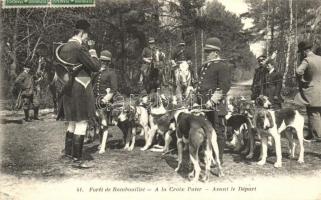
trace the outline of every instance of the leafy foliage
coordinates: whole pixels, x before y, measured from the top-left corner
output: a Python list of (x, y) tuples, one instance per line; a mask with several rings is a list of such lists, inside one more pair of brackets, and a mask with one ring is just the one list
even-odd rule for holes
[(317, 9), (321, 6), (321, 2), (318, 0), (307, 0), (303, 1), (299, 0), (268, 0), (264, 1), (258, 0), (245, 0), (250, 7), (249, 13), (244, 16), (254, 19), (254, 27), (250, 30), (255, 40), (263, 40), (267, 41), (268, 55), (272, 55), (275, 51), (277, 54), (275, 60), (276, 69), (285, 74), (284, 75), (284, 83), (286, 83), (285, 94), (288, 94), (296, 84), (296, 79), (293, 77), (294, 75), (295, 68), (299, 61), (296, 54), (298, 42), (304, 40), (310, 40), (315, 43), (315, 48), (321, 44), (320, 35), (321, 31), (318, 26), (312, 27), (317, 17)]
[(1, 64), (5, 82), (9, 85), (13, 82), (16, 74), (20, 73), (24, 65), (29, 64), (33, 71), (37, 70), (39, 47), (44, 44), (47, 48), (46, 54), (49, 60), (53, 60), (55, 46), (60, 42), (65, 42), (72, 36), (75, 20), (86, 18), (91, 24), (91, 36), (96, 42), (96, 48), (98, 52), (104, 49), (112, 51), (114, 64), (120, 72), (121, 87), (128, 90), (135, 88), (137, 79), (136, 75), (139, 70), (142, 50), (146, 45), (148, 37), (153, 36), (166, 54), (169, 55), (181, 39), (185, 41), (190, 52), (194, 52), (193, 57), (196, 68), (200, 66), (202, 54), (201, 49), (203, 42), (200, 33), (204, 31), (204, 39), (213, 35), (222, 39), (224, 56), (230, 60), (233, 65), (237, 67), (234, 79), (237, 80), (250, 78), (250, 73), (255, 65), (253, 56), (250, 52), (248, 42), (250, 36), (242, 31), (242, 23), (239, 17), (230, 13), (217, 1), (210, 2), (205, 7), (205, 0), (120, 0), (96, 0), (96, 7), (90, 8), (46, 9), (42, 8), (32, 9), (7, 9), (1, 10), (1, 20), (2, 24), (1, 37), (1, 45), (4, 50), (1, 56)]

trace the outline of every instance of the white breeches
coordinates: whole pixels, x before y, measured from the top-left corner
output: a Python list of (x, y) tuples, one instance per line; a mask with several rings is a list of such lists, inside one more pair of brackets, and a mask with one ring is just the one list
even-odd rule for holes
[(74, 133), (76, 135), (85, 135), (86, 133), (87, 128), (88, 124), (88, 122), (86, 121), (81, 121), (77, 122), (72, 121), (68, 122), (68, 126), (67, 131)]

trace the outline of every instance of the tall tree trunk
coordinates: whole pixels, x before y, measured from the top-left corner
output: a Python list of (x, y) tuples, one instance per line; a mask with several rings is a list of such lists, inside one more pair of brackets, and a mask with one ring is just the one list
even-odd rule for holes
[(275, 48), (274, 47), (274, 37), (275, 21), (275, 5), (273, 4), (272, 10), (271, 25), (270, 30), (271, 32), (270, 45), (271, 52), (274, 52)]
[(126, 58), (125, 53), (126, 55), (125, 48), (125, 41), (126, 37), (124, 25), (123, 19), (123, 15), (120, 11), (119, 13), (119, 22), (121, 33), (120, 32), (121, 48), (122, 55), (121, 58), (121, 67), (122, 75), (124, 82), (125, 84), (126, 82), (126, 88), (128, 85), (129, 78), (128, 75), (126, 68)]
[(269, 20), (270, 12), (269, 14), (270, 10), (270, 5), (269, 0), (267, 0), (267, 9), (266, 24), (266, 53), (268, 58), (269, 54), (269, 36), (268, 38), (269, 34)]
[(197, 51), (197, 30), (194, 30), (194, 58), (195, 56), (194, 63), (194, 69), (193, 70), (197, 69), (198, 62), (197, 61), (197, 56), (198, 58)]
[[(204, 57), (204, 53), (203, 49), (204, 45), (204, 31), (205, 30), (201, 29), (201, 63), (200, 61), (201, 65), (203, 63), (205, 58)], [(201, 16), (203, 16), (203, 9), (201, 6), (200, 10), (201, 12)]]
[(11, 53), (11, 57), (13, 60), (12, 64), (10, 66), (10, 78), (14, 79), (17, 75), (16, 74), (17, 62), (18, 62), (16, 53), (17, 49), (17, 45), (18, 27), (18, 22), (20, 13), (20, 9), (16, 9), (16, 14), (14, 28), (13, 36), (13, 40), (11, 46), (12, 47), (11, 50), (10, 55)]
[[(295, 51), (298, 44), (298, 2), (296, 2), (295, 5), (295, 34), (294, 41)], [(296, 70), (298, 66), (298, 55), (296, 52), (294, 55), (295, 59), (294, 57), (294, 66), (296, 67), (293, 67), (293, 75), (297, 74), (296, 73)], [(292, 81), (297, 82), (296, 80), (292, 80)]]
[(287, 76), (290, 66), (291, 49), (292, 43), (292, 38), (293, 20), (293, 4), (292, 0), (289, 0), (289, 4), (290, 18), (289, 25), (288, 38), (287, 49), (287, 53), (285, 69), (284, 71), (282, 85), (284, 89), (286, 81), (287, 80)]

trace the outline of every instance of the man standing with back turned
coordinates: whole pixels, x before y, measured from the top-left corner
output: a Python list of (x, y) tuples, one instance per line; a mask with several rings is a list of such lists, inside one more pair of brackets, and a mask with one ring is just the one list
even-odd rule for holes
[(302, 54), (304, 58), (302, 62), (298, 68), (297, 68), (296, 72), (300, 77), (300, 81), (302, 86), (300, 94), (306, 102), (306, 106), (308, 118), (308, 124), (310, 132), (309, 139), (315, 138), (317, 141), (321, 141), (321, 56), (315, 55), (312, 51), (312, 44), (305, 41), (303, 41), (298, 44), (298, 51)]
[(93, 48), (94, 42), (92, 41), (87, 41), (90, 24), (85, 20), (80, 20), (76, 22), (74, 35), (68, 42), (57, 47), (56, 56), (58, 62), (57, 69), (58, 79), (65, 83), (63, 90), (63, 108), (65, 120), (69, 122), (65, 141), (65, 156), (73, 158), (75, 166), (81, 168), (87, 168), (91, 166), (87, 163), (82, 159), (82, 154), (84, 139), (89, 119), (95, 117), (95, 102), (91, 80), (91, 73), (99, 71), (100, 65), (96, 52)]

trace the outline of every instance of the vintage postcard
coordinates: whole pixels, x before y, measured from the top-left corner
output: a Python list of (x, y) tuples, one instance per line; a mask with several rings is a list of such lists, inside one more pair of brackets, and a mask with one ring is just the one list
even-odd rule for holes
[(2, 0), (0, 12), (1, 77), (0, 114), (0, 199), (11, 200), (60, 199), (267, 199), (314, 200), (321, 199), (321, 30), (321, 0), (68, 0)]

